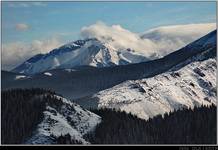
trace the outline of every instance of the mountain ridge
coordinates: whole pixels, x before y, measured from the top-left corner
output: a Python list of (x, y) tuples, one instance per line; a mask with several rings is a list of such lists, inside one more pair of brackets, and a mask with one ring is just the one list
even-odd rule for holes
[[(217, 67), (216, 62), (216, 50), (211, 47), (211, 43), (216, 43), (215, 32), (212, 33), (196, 41), (197, 44), (200, 43), (200, 47), (202, 47), (201, 43), (206, 46), (207, 50), (202, 52), (197, 45), (195, 49), (190, 49), (194, 51), (201, 51), (198, 54), (174, 66), (167, 71), (147, 78), (136, 80), (129, 80), (115, 86), (111, 88), (101, 91), (93, 96), (92, 99), (97, 99), (97, 104), (94, 105), (98, 108), (113, 108), (133, 114), (140, 118), (144, 119), (148, 119), (157, 115), (166, 113), (183, 108), (193, 108), (194, 106), (209, 105), (216, 104), (216, 71)], [(186, 49), (192, 47), (193, 43), (186, 46), (184, 50), (175, 52), (168, 55), (165, 59), (170, 60), (172, 59), (168, 59), (177, 54), (178, 55), (183, 54)], [(202, 39), (205, 41), (207, 39), (205, 43), (202, 43)]]
[(17, 89), (2, 91), (2, 103), (5, 107), (2, 107), (2, 125), (3, 135), (2, 143), (7, 144), (58, 144), (58, 139), (63, 136), (69, 136), (69, 141), (75, 141), (81, 144), (89, 144), (89, 141), (85, 140), (84, 135), (94, 130), (96, 125), (101, 122), (101, 117), (87, 110), (82, 108), (78, 105), (59, 95), (54, 92), (47, 90), (39, 89), (33, 88), (35, 89)]
[(105, 67), (119, 65), (123, 65), (131, 63), (136, 63), (150, 60), (144, 54), (138, 53), (133, 50), (128, 48), (120, 50), (115, 48), (108, 43), (102, 41), (95, 38), (89, 38), (91, 39), (80, 40), (74, 41), (76, 42), (71, 42), (53, 50), (46, 54), (38, 54), (32, 57), (20, 65), (19, 65), (13, 69), (12, 68), (12, 72), (31, 74), (39, 73), (47, 70), (54, 69), (62, 68), (63, 69), (76, 67), (81, 66), (86, 66)]
[[(185, 61), (189, 58), (194, 56), (200, 53), (209, 51), (207, 55), (212, 54), (212, 56), (216, 54), (216, 30), (199, 40), (197, 40), (188, 46), (185, 47), (162, 58), (155, 60), (141, 63), (125, 65), (99, 68), (94, 68), (78, 70), (70, 69), (62, 69), (52, 70), (46, 71), (53, 75), (52, 76), (48, 76), (43, 73), (41, 73), (30, 76), (30, 78), (24, 78), (19, 80), (15, 80), (11, 77), (10, 81), (6, 80), (2, 80), (2, 88), (6, 89), (14, 87), (40, 87), (52, 89), (58, 92), (63, 94), (67, 98), (74, 99), (80, 98), (91, 95), (97, 92), (111, 87), (123, 82), (127, 80), (134, 80), (151, 77), (155, 75), (159, 74), (168, 70), (181, 62)], [(210, 36), (215, 39), (205, 45), (204, 44)], [(203, 43), (199, 43), (200, 40)], [(3, 75), (3, 77), (7, 77)]]

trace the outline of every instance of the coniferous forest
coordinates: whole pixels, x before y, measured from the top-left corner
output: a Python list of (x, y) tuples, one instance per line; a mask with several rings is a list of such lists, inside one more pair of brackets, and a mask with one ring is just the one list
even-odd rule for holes
[(209, 107), (201, 107), (192, 109), (188, 109), (180, 110), (166, 114), (162, 117), (161, 115), (155, 117), (147, 121), (140, 119), (133, 115), (109, 109), (92, 110), (93, 112), (101, 116), (103, 120), (96, 128), (95, 133), (87, 135), (88, 139), (94, 144), (216, 144), (217, 125), (216, 106), (213, 105)]
[(17, 144), (21, 143), (29, 136), (30, 136), (32, 131), (36, 126), (42, 119), (43, 116), (44, 104), (39, 101), (40, 100), (36, 98), (34, 99), (33, 97), (38, 94), (42, 94), (43, 91), (41, 89), (27, 90), (17, 90), (19, 89), (15, 90), (2, 91), (1, 96), (1, 109), (2, 113), (1, 120), (1, 127), (2, 141), (0, 141), (4, 144), (11, 144), (9, 143)]
[(60, 105), (60, 101), (51, 95), (56, 93), (49, 90), (44, 90), (39, 88), (35, 88), (33, 89), (15, 89), (4, 91), (2, 91), (1, 96), (1, 138), (1, 143), (4, 144), (19, 144), (24, 143), (27, 138), (31, 136), (38, 123), (42, 122), (43, 116), (43, 111), (45, 110), (46, 104), (46, 103), (50, 105)]
[[(192, 109), (188, 109), (178, 110), (162, 116), (160, 115), (146, 121), (147, 120), (140, 119), (131, 114), (110, 109), (106, 109), (90, 110), (93, 112), (102, 117), (102, 122), (98, 124), (94, 131), (84, 136), (86, 140), (93, 144), (216, 144), (217, 122), (216, 107), (217, 106), (213, 105), (208, 107), (205, 106)], [(43, 111), (45, 110), (46, 104), (55, 108), (62, 105), (62, 101), (53, 96), (54, 92), (48, 90), (38, 89), (18, 89), (14, 90), (2, 91), (1, 98), (1, 108), (2, 112), (1, 121), (1, 139), (3, 144), (20, 144), (25, 142), (33, 133), (36, 128), (37, 124), (41, 122), (43, 118)], [(81, 144), (81, 142), (76, 140), (72, 140), (69, 134), (58, 137), (54, 137), (57, 144)]]

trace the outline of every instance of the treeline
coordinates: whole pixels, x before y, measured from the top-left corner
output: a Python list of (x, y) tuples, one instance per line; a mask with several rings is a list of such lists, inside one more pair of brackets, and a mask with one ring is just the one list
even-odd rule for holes
[(76, 139), (72, 138), (70, 134), (68, 133), (69, 134), (58, 136), (59, 137), (52, 135), (51, 136), (55, 139), (56, 143), (54, 144), (78, 144), (76, 145), (81, 144), (82, 144), (82, 142)]
[[(93, 144), (216, 144), (216, 136), (217, 130), (216, 125), (217, 117), (216, 113), (217, 107), (213, 105), (208, 107), (200, 107), (192, 109), (188, 109), (180, 110), (166, 114), (163, 117), (160, 115), (146, 121), (135, 116), (124, 112), (108, 109), (90, 110), (102, 117), (102, 122), (98, 124), (94, 132), (85, 135), (85, 138)], [(49, 105), (57, 110), (60, 109), (63, 103), (58, 97), (54, 96), (54, 92), (48, 90), (38, 89), (16, 89), (12, 90), (2, 91), (1, 98), (1, 144), (20, 144), (25, 142), (31, 135), (43, 118), (43, 112), (48, 104)], [(68, 134), (54, 138), (57, 144), (81, 144), (81, 141), (74, 139)]]
[(189, 109), (180, 110), (166, 114), (163, 117), (160, 115), (146, 121), (138, 118), (136, 116), (122, 112), (109, 109), (91, 110), (102, 117), (102, 121), (96, 128), (95, 132), (89, 134), (85, 137), (93, 144), (215, 144), (216, 142), (217, 125), (216, 122), (217, 119), (216, 112), (217, 107), (213, 105), (209, 107), (204, 107)]
[(19, 144), (24, 143), (26, 139), (32, 135), (32, 133), (36, 128), (37, 124), (41, 122), (43, 118), (43, 112), (45, 109), (46, 105), (49, 105), (54, 107), (57, 106), (61, 105), (62, 101), (59, 100), (55, 97), (51, 95), (55, 94), (55, 93), (51, 91), (38, 88), (33, 88), (35, 89), (15, 89), (4, 91), (2, 91), (1, 96), (1, 143), (4, 144)]

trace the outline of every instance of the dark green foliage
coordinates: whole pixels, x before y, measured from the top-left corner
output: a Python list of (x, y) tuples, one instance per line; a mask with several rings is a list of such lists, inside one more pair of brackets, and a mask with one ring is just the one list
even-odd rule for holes
[[(85, 136), (91, 143), (98, 144), (216, 144), (216, 122), (217, 118), (216, 113), (216, 106), (211, 106), (209, 107), (203, 107), (191, 109), (179, 110), (169, 114), (165, 114), (163, 120), (162, 116), (157, 116), (154, 118), (147, 121), (138, 118), (130, 114), (126, 114), (125, 112), (118, 112), (114, 110), (107, 109), (93, 110), (93, 112), (101, 116), (103, 120), (96, 128), (95, 132)], [(20, 144), (25, 142), (32, 134), (38, 123), (42, 122), (43, 116), (43, 112), (46, 106), (50, 106), (54, 108), (58, 111), (63, 104), (64, 103), (52, 94), (56, 93), (47, 90), (39, 89), (15, 89), (13, 90), (2, 91), (1, 100), (1, 109), (2, 113), (1, 120), (1, 140), (2, 144)], [(69, 134), (54, 138), (57, 144), (81, 144), (79, 140), (74, 140)]]
[(82, 142), (76, 139), (71, 139), (73, 138), (69, 135), (71, 134), (65, 134), (67, 135), (62, 135), (58, 137), (56, 137), (55, 141), (56, 139), (56, 144), (82, 144)]
[(216, 119), (217, 121), (216, 112), (216, 106), (211, 106), (207, 107), (194, 108), (194, 110), (189, 109), (179, 110), (175, 112), (169, 114), (165, 114), (164, 118), (160, 115), (146, 121), (138, 118), (130, 114), (126, 114), (126, 113), (108, 109), (93, 110), (93, 112), (101, 116), (103, 120), (96, 128), (95, 132), (85, 136), (94, 144), (216, 144)]
[(33, 89), (16, 89), (4, 91), (2, 91), (1, 96), (1, 140), (2, 144), (21, 144), (31, 135), (35, 128), (36, 128), (37, 124), (41, 122), (43, 118), (43, 112), (45, 109), (46, 105), (49, 105), (54, 107), (59, 105), (63, 102), (59, 100), (53, 96), (51, 95), (55, 93), (48, 90), (38, 89), (40, 88), (37, 88)]

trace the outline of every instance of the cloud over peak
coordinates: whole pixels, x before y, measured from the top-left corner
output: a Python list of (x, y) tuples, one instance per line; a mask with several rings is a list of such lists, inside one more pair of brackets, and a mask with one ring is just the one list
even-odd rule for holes
[[(154, 56), (163, 56), (172, 52), (194, 41), (212, 31), (217, 28), (215, 23), (197, 24), (178, 25), (172, 26), (167, 26), (155, 28), (147, 31), (141, 34), (138, 34), (125, 29), (119, 25), (113, 25), (109, 26), (102, 22), (96, 22), (98, 23), (88, 26), (81, 28), (81, 36), (84, 38), (96, 38), (108, 44), (118, 51), (120, 50), (124, 50), (128, 48), (133, 49), (136, 53), (141, 54), (144, 56), (152, 58)], [(37, 54), (41, 53), (45, 53), (50, 51), (62, 45), (61, 41), (55, 37), (51, 38), (46, 40), (35, 40), (28, 44), (21, 42), (15, 42), (4, 44), (2, 46), (2, 69), (10, 70), (31, 57)], [(22, 31), (29, 29), (28, 25), (22, 23), (16, 25), (16, 29)]]
[(147, 50), (147, 53), (152, 52), (148, 50), (152, 50), (155, 49), (155, 46), (153, 42), (149, 40), (145, 39), (141, 39), (139, 35), (121, 27), (120, 25), (116, 25), (108, 26), (104, 23), (102, 22), (98, 22), (95, 24), (87, 27), (83, 27), (81, 30), (81, 36), (84, 38), (96, 38), (104, 42), (109, 42), (111, 46), (112, 46), (116, 49), (125, 49), (130, 48), (138, 51), (138, 52)]
[(148, 30), (141, 34), (134, 33), (128, 30), (123, 28), (119, 25), (115, 25), (109, 26), (102, 22), (97, 22), (97, 23), (87, 27), (83, 27), (81, 30), (81, 34), (83, 38), (89, 38), (94, 37), (104, 42), (108, 42), (108, 39), (111, 39), (110, 43), (114, 48), (119, 49), (125, 49), (130, 48), (135, 50), (140, 53), (142, 53), (149, 57), (157, 53), (159, 56), (163, 56), (180, 48), (194, 41), (210, 32), (216, 28), (216, 23), (193, 24), (166, 26), (156, 28)]
[(192, 24), (180, 25), (176, 25), (164, 26), (151, 29), (141, 34), (141, 37), (144, 39), (149, 39), (153, 41), (158, 47), (159, 48), (158, 51), (164, 55), (165, 55), (173, 51), (177, 50), (190, 43), (196, 40), (212, 31), (216, 29), (216, 23), (202, 23), (200, 24)]

